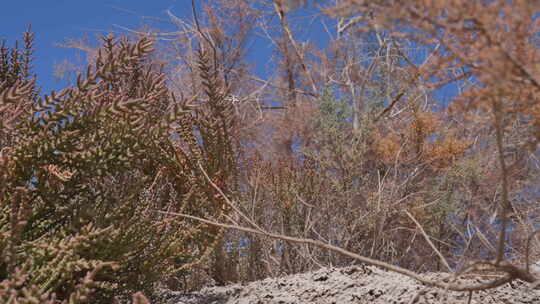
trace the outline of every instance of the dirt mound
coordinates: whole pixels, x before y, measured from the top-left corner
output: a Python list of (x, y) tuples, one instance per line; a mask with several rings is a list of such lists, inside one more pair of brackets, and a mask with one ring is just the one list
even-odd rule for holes
[[(264, 280), (241, 285), (239, 284), (221, 287), (214, 287), (206, 288), (198, 292), (188, 294), (170, 291), (161, 291), (158, 304), (231, 304), (272, 303), (279, 304), (306, 303), (345, 304), (350, 303), (409, 304), (421, 292), (415, 303), (422, 304), (436, 304), (467, 303), (469, 294), (447, 291), (437, 288), (428, 288), (408, 277), (369, 266), (352, 266), (345, 268), (324, 268), (314, 272)], [(540, 304), (540, 291), (528, 289), (528, 284), (520, 282), (514, 282), (489, 291), (474, 292), (470, 303), (487, 304), (493, 303), (520, 304), (525, 303)], [(433, 278), (440, 277), (444, 274), (427, 274)], [(469, 280), (470, 283), (480, 282)]]

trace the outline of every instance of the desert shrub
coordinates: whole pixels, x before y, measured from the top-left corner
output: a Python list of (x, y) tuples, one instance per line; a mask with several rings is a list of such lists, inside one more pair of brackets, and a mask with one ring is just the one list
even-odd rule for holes
[[(239, 203), (253, 220), (242, 224), (275, 233), (311, 239), (342, 247), (358, 254), (419, 271), (458, 269), (473, 257), (501, 262), (507, 259), (524, 263), (525, 257), (538, 251), (525, 249), (526, 240), (537, 228), (538, 160), (538, 87), (536, 65), (538, 54), (537, 26), (534, 12), (538, 9), (529, 0), (510, 4), (504, 1), (454, 2), (433, 6), (431, 2), (417, 1), (401, 5), (386, 1), (370, 2), (346, 1), (334, 6), (328, 2), (322, 5), (336, 20), (336, 37), (322, 50), (301, 39), (293, 25), (295, 10), (279, 2), (275, 13), (280, 19), (283, 36), (275, 39), (278, 58), (273, 89), (267, 89), (280, 101), (269, 100), (280, 113), (261, 113), (259, 136), (268, 138), (271, 144), (257, 142), (251, 146), (258, 150), (245, 160), (249, 167), (242, 179), (243, 196)], [(254, 236), (249, 244), (257, 244), (252, 255), (265, 262), (252, 264), (259, 270), (264, 263), (268, 276), (301, 271), (327, 264), (345, 264), (351, 261), (306, 246), (275, 241), (271, 245), (259, 246), (266, 238)], [(327, 91), (317, 91), (329, 83), (335, 91), (335, 97)], [(436, 252), (445, 257), (442, 263)]]
[[(19, 55), (16, 49), (0, 51), (0, 114), (2, 121), (0, 132), (0, 224), (1, 240), (0, 279), (6, 295), (20, 291), (29, 298), (33, 296), (65, 301), (83, 291), (86, 299), (94, 289), (93, 302), (107, 302), (113, 297), (124, 298), (136, 291), (151, 293), (155, 283), (188, 270), (211, 253), (221, 233), (220, 229), (211, 228), (190, 221), (172, 221), (171, 212), (193, 213), (202, 216), (220, 218), (227, 210), (222, 199), (209, 183), (208, 178), (224, 188), (233, 171), (232, 146), (227, 133), (232, 123), (230, 112), (223, 100), (226, 93), (203, 51), (199, 52), (200, 75), (203, 79), (205, 92), (192, 99), (200, 101), (197, 109), (176, 98), (168, 89), (162, 69), (151, 62), (148, 56), (152, 51), (152, 41), (145, 38), (134, 41), (106, 36), (94, 62), (89, 65), (85, 74), (77, 77), (77, 86), (37, 98), (34, 79), (29, 76), (32, 36), (29, 32), (25, 36), (27, 51)], [(208, 176), (201, 173), (202, 167)]]
[[(276, 160), (255, 155), (246, 161), (250, 170), (246, 170), (241, 184), (246, 187), (242, 201), (245, 214), (249, 214), (254, 222), (268, 231), (275, 231), (285, 235), (319, 240), (359, 254), (420, 270), (440, 270), (441, 266), (432, 249), (418, 234), (416, 225), (403, 211), (409, 212), (434, 239), (439, 251), (450, 255), (455, 254), (461, 223), (450, 223), (449, 218), (461, 211), (460, 194), (468, 187), (455, 176), (466, 163), (463, 151), (467, 148), (465, 140), (460, 140), (448, 151), (436, 140), (432, 143), (428, 137), (438, 133), (441, 142), (449, 139), (452, 132), (436, 123), (438, 115), (426, 109), (409, 109), (391, 119), (376, 121), (381, 109), (374, 108), (362, 114), (359, 128), (355, 131), (350, 124), (352, 110), (346, 100), (337, 98), (331, 88), (323, 90), (317, 103), (318, 111), (312, 116), (309, 141), (299, 147), (295, 158)], [(258, 245), (269, 241), (254, 235), (247, 246), (249, 254), (243, 260), (270, 276), (313, 270), (321, 265), (342, 266), (354, 263), (353, 259), (320, 249), (299, 245), (275, 242), (270, 245)], [(428, 150), (435, 145), (438, 150)], [(251, 249), (251, 243), (259, 247)]]

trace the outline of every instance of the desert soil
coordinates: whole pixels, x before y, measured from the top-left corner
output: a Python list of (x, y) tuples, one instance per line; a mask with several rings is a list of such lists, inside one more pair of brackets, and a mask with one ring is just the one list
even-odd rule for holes
[[(157, 304), (246, 304), (263, 303), (282, 304), (303, 303), (346, 304), (350, 303), (401, 304), (417, 303), (422, 304), (452, 304), (457, 303), (464, 304), (468, 303), (469, 294), (448, 291), (437, 288), (427, 287), (405, 276), (399, 274), (388, 272), (372, 266), (353, 266), (344, 268), (324, 268), (313, 272), (263, 280), (242, 285), (238, 284), (220, 287), (213, 287), (205, 288), (198, 292), (186, 293), (161, 290)], [(470, 303), (483, 304), (499, 303), (510, 304), (520, 304), (525, 303), (540, 304), (540, 290), (531, 290), (528, 284), (518, 281), (487, 291), (474, 292)], [(442, 278), (445, 274), (425, 274), (432, 278)], [(470, 280), (466, 282), (472, 285), (475, 281)]]

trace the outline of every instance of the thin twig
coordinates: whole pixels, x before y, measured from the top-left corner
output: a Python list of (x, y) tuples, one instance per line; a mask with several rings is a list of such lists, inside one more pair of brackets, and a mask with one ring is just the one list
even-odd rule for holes
[[(309, 81), (313, 92), (317, 92), (317, 88), (314, 80), (311, 74), (308, 70), (304, 59), (295, 40), (294, 39), (286, 18), (285, 13), (282, 6), (281, 1), (274, 1), (274, 7), (277, 14), (280, 20), (282, 28), (286, 35), (289, 41), (292, 46), (296, 56), (297, 56), (299, 64)], [(284, 54), (285, 56), (288, 54)]]
[(503, 138), (504, 134), (502, 123), (502, 108), (501, 102), (493, 99), (492, 104), (495, 121), (494, 120), (496, 135), (496, 141), (499, 164), (501, 168), (502, 190), (501, 207), (500, 205), (501, 228), (499, 236), (496, 261), (497, 264), (503, 261), (506, 244), (506, 237), (509, 221), (509, 216), (512, 210), (512, 206), (510, 204), (508, 196), (508, 175), (507, 168), (504, 156), (503, 143)]
[(405, 211), (405, 212), (417, 226), (428, 243), (436, 253), (449, 272), (453, 272), (452, 268), (450, 266), (445, 258), (432, 242), (430, 238), (425, 231), (418, 221), (406, 210)]
[(536, 234), (540, 232), (540, 230), (538, 229), (537, 229), (528, 237), (526, 245), (526, 257), (525, 255), (526, 270), (529, 274), (530, 272), (530, 244), (532, 239)]
[(206, 40), (209, 45), (212, 49), (213, 53), (213, 59), (214, 67), (216, 67), (218, 62), (217, 55), (217, 51), (214, 44), (212, 40), (204, 34), (200, 26), (200, 24), (197, 16), (195, 4), (195, 0), (192, 0), (192, 13), (193, 17), (196, 27), (198, 33), (202, 36), (204, 40)]
[(235, 203), (230, 200), (221, 189), (212, 181), (204, 168), (203, 168), (201, 163), (198, 163), (199, 167), (201, 171), (207, 180), (211, 185), (223, 198), (227, 204), (243, 218), (245, 219), (247, 223), (251, 225), (261, 231), (263, 231), (264, 230), (260, 227), (258, 225), (242, 212), (239, 210)]

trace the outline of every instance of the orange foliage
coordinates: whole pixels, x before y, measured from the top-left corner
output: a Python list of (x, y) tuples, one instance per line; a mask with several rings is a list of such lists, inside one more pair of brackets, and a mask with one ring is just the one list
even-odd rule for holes
[(414, 114), (414, 118), (411, 125), (411, 129), (412, 129), (418, 140), (422, 140), (436, 131), (440, 123), (437, 115), (430, 111), (419, 111)]
[(453, 135), (448, 135), (443, 138), (435, 141), (435, 142), (424, 147), (424, 157), (433, 167), (438, 168), (445, 168), (451, 165), (464, 154), (464, 153), (470, 146), (472, 142), (465, 140), (461, 140), (457, 138)]
[(374, 149), (377, 156), (386, 164), (392, 164), (399, 161), (399, 153), (401, 149), (401, 145), (399, 136), (395, 133), (391, 133), (383, 137), (382, 136), (378, 136), (374, 143)]

